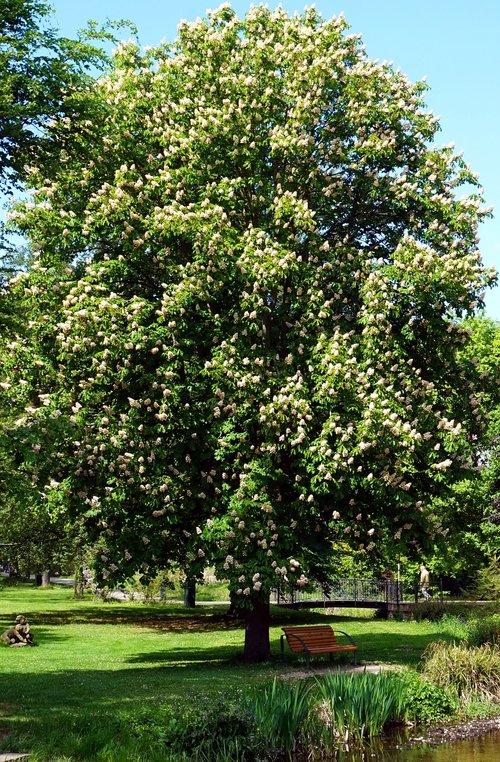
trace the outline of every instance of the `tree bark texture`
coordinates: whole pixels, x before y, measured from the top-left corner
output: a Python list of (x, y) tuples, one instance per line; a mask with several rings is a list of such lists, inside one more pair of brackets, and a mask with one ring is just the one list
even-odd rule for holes
[(254, 601), (252, 609), (245, 612), (245, 619), (246, 623), (245, 632), (244, 659), (247, 662), (259, 662), (268, 660), (270, 657), (270, 644), (269, 635), (270, 615), (269, 602)]

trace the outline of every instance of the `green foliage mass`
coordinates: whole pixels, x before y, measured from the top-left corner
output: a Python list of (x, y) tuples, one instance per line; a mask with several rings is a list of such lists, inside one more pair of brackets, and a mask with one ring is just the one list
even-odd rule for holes
[(401, 674), (400, 678), (404, 691), (401, 698), (402, 714), (407, 720), (421, 724), (436, 722), (451, 718), (458, 710), (458, 703), (455, 694), (413, 671), (408, 671)]
[(494, 614), (480, 619), (472, 619), (468, 624), (467, 643), (472, 646), (480, 646), (486, 644), (498, 647), (500, 646), (500, 614)]
[[(438, 575), (452, 575), (457, 577), (463, 587), (472, 588), (478, 571), (481, 570), (477, 580), (477, 594), (483, 588), (480, 597), (495, 598), (498, 594), (495, 590), (494, 580), (496, 567), (498, 577), (498, 564), (495, 560), (500, 544), (500, 463), (499, 454), (500, 432), (500, 388), (498, 370), (500, 359), (500, 323), (482, 318), (476, 318), (464, 322), (464, 328), (469, 332), (469, 340), (460, 353), (460, 361), (476, 378), (476, 391), (468, 394), (467, 404), (480, 411), (483, 424), (476, 436), (469, 473), (452, 483), (448, 491), (432, 502), (436, 522), (440, 529), (432, 555), (431, 571)], [(490, 581), (490, 585), (481, 585), (482, 579)]]
[(105, 69), (108, 58), (101, 44), (114, 38), (108, 31), (98, 29), (92, 24), (74, 40), (60, 36), (51, 24), (52, 7), (43, 0), (0, 0), (0, 183), (3, 191), (9, 190), (9, 183), (19, 184), (29, 173), (29, 166), (33, 160), (49, 165), (62, 151), (55, 134), (50, 132), (50, 121), (84, 116), (82, 109), (85, 101), (81, 94), (93, 83), (93, 75)]
[[(143, 52), (133, 42), (119, 45), (109, 75), (101, 78), (92, 92), (74, 96), (92, 104), (93, 118), (57, 117), (47, 133), (62, 145), (57, 166), (34, 159), (30, 176), (34, 202), (17, 205), (12, 224), (29, 237), (36, 260), (30, 272), (12, 284), (10, 292), (29, 318), (28, 330), (10, 338), (3, 348), (2, 404), (23, 410), (7, 434), (20, 466), (52, 514), (64, 508), (81, 517), (100, 544), (98, 575), (110, 583), (175, 562), (195, 575), (209, 560), (241, 608), (263, 603), (274, 585), (303, 586), (319, 573), (334, 544), (343, 542), (367, 554), (402, 552), (414, 557), (436, 525), (429, 515), (430, 499), (466, 468), (473, 438), (481, 432), (480, 410), (470, 403), (476, 378), (456, 356), (468, 337), (456, 319), (472, 314), (495, 275), (483, 268), (476, 246), (477, 225), (486, 214), (476, 177), (452, 148), (433, 145), (438, 125), (425, 108), (423, 83), (414, 84), (388, 64), (371, 61), (342, 18), (323, 21), (314, 9), (291, 19), (283, 9), (252, 8), (242, 21), (225, 5), (204, 19), (182, 24), (176, 42)], [(456, 191), (464, 184), (475, 192), (458, 199)]]

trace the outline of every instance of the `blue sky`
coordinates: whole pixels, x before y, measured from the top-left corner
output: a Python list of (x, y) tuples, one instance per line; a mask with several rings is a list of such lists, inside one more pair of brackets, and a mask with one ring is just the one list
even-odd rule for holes
[[(439, 116), (442, 130), (438, 139), (444, 143), (454, 142), (474, 171), (478, 172), (485, 191), (487, 205), (495, 207), (495, 218), (482, 224), (480, 244), (484, 262), (500, 270), (500, 45), (498, 41), (500, 30), (500, 3), (495, 0), (420, 0), (318, 0), (314, 6), (326, 18), (343, 13), (355, 34), (361, 32), (369, 57), (392, 61), (414, 81), (425, 77), (431, 88), (427, 96), (428, 107)], [(207, 8), (219, 6), (219, 0), (183, 0), (179, 2), (166, 0), (51, 0), (60, 33), (71, 37), (91, 19), (101, 21), (128, 18), (136, 24), (141, 44), (148, 45), (175, 38), (177, 25), (181, 19), (192, 20), (205, 14)], [(500, 321), (500, 287), (486, 294), (486, 315)], [(306, 3), (292, 0), (280, 3), (289, 12), (302, 11)], [(250, 6), (249, 0), (233, 0), (232, 6), (242, 17)], [(273, 9), (278, 3), (268, 2)]]

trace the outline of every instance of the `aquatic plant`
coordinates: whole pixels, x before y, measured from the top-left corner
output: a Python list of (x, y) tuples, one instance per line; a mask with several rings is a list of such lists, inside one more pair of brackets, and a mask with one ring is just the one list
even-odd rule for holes
[(365, 672), (361, 674), (353, 673), (349, 674), (337, 672), (316, 679), (316, 689), (319, 701), (316, 714), (322, 721), (317, 727), (323, 726), (322, 736), (327, 745), (335, 745), (340, 741), (361, 740), (375, 736), (381, 733), (386, 724), (399, 720), (404, 714), (404, 704), (405, 692), (403, 684), (397, 675), (387, 673), (373, 674)]
[(257, 693), (251, 700), (251, 704), (259, 734), (267, 738), (274, 747), (287, 755), (290, 760), (293, 753), (302, 742), (305, 722), (309, 712), (310, 700), (310, 686), (303, 681), (291, 682), (275, 679), (272, 683)]

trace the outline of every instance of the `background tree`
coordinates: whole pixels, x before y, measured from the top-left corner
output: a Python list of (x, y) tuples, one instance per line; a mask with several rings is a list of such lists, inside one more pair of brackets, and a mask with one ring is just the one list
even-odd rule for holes
[[(77, 533), (75, 521), (69, 521), (66, 513), (55, 515), (49, 513), (44, 505), (32, 498), (31, 502), (16, 502), (9, 491), (6, 498), (2, 493), (3, 501), (0, 510), (1, 542), (9, 544), (7, 548), (0, 551), (0, 557), (4, 563), (9, 562), (15, 567), (19, 575), (25, 578), (35, 575), (41, 579), (44, 574), (47, 578), (53, 575), (75, 576), (88, 556), (88, 551), (84, 538)], [(21, 496), (26, 499), (26, 491)]]
[[(52, 166), (52, 172), (64, 161), (69, 145), (76, 151), (73, 133), (66, 128), (64, 135), (55, 127), (58, 122), (69, 123), (77, 114), (81, 124), (95, 112), (92, 104), (92, 85), (97, 74), (105, 69), (109, 59), (104, 47), (115, 41), (111, 31), (112, 27), (123, 26), (125, 22), (110, 25), (104, 29), (97, 29), (92, 23), (74, 40), (60, 36), (52, 23), (51, 6), (42, 0), (0, 0), (0, 193), (9, 195), (22, 188), (33, 160), (39, 168)], [(9, 451), (0, 453), (1, 468), (0, 484), (4, 525), (2, 531), (11, 534), (19, 531), (29, 545), (28, 535), (38, 531), (38, 547), (45, 547), (54, 527), (49, 519), (35, 504), (33, 488), (23, 493), (21, 488), (26, 486), (25, 481), (16, 477), (16, 465)], [(30, 248), (19, 237), (10, 237), (3, 220), (0, 224), (0, 332), (5, 343), (21, 328), (26, 319), (19, 302), (7, 288), (8, 280), (29, 267), (31, 258)], [(3, 424), (7, 426), (17, 410), (9, 405), (0, 415)]]
[(490, 563), (500, 547), (500, 521), (494, 520), (498, 512), (495, 506), (500, 494), (500, 378), (498, 370), (500, 359), (500, 323), (483, 318), (475, 318), (465, 322), (464, 326), (469, 334), (469, 340), (460, 354), (460, 361), (467, 366), (468, 374), (476, 376), (476, 389), (469, 394), (468, 403), (479, 412), (483, 422), (481, 430), (471, 438), (470, 445), (471, 470), (466, 477), (450, 485), (450, 489), (436, 504), (437, 514), (446, 538), (444, 547), (440, 549), (438, 542), (436, 557), (441, 559), (441, 573), (452, 573), (457, 570), (463, 584), (470, 587), (479, 570)]
[[(269, 590), (275, 586), (303, 586), (320, 574), (334, 543), (346, 542), (369, 553), (390, 543), (410, 556), (419, 552), (432, 527), (427, 508), (448, 477), (463, 471), (469, 439), (480, 429), (479, 412), (469, 401), (474, 380), (456, 354), (468, 337), (456, 319), (474, 312), (495, 274), (483, 269), (477, 247), (477, 223), (486, 214), (475, 176), (451, 148), (432, 144), (439, 125), (423, 103), (424, 84), (413, 84), (388, 64), (372, 62), (342, 19), (323, 21), (313, 9), (293, 19), (280, 9), (253, 8), (241, 22), (227, 5), (202, 20), (181, 26), (176, 43), (142, 53), (134, 43), (119, 46), (111, 75), (100, 80), (94, 99), (100, 115), (89, 125), (59, 120), (53, 129), (76, 137), (57, 173), (33, 166), (34, 204), (19, 208), (17, 222), (37, 251), (37, 265), (12, 287), (32, 319), (31, 337), (19, 336), (5, 351), (3, 389), (26, 407), (11, 440), (48, 500), (65, 500), (101, 539), (100, 576), (109, 582), (176, 561), (196, 573), (209, 559), (229, 582), (230, 595), (247, 614), (246, 659), (268, 657)], [(460, 185), (476, 187), (474, 194), (456, 197)]]
[[(85, 532), (80, 523), (69, 515), (64, 501), (57, 498), (47, 501), (45, 493), (41, 490), (36, 468), (27, 473), (23, 467), (27, 457), (22, 450), (12, 447), (11, 433), (23, 422), (24, 405), (26, 400), (21, 393), (17, 395), (12, 405), (0, 405), (0, 541), (10, 543), (8, 560), (13, 563), (19, 573), (25, 576), (60, 571), (72, 574), (81, 564), (86, 545)], [(48, 356), (43, 364), (36, 355), (32, 358), (35, 363), (31, 369), (25, 362), (23, 369), (33, 377), (35, 370), (46, 383), (51, 384), (49, 375), (52, 371), (47, 335), (37, 331), (35, 321), (29, 321), (30, 315), (23, 312), (27, 301), (17, 298), (14, 290), (7, 290), (0, 298), (7, 309), (0, 310), (0, 315), (11, 317), (10, 323), (5, 319), (0, 336), (0, 358), (4, 358), (17, 331), (25, 330), (27, 335), (26, 346), (35, 349), (38, 338), (43, 347), (43, 352)], [(38, 448), (36, 444), (30, 452), (31, 458), (35, 459)], [(6, 561), (6, 553), (2, 553), (3, 560)], [(32, 312), (31, 317), (36, 318), (36, 313)], [(37, 355), (43, 354), (40, 348)], [(50, 449), (49, 441), (46, 448)]]
[[(22, 188), (32, 162), (39, 167), (51, 164), (58, 167), (74, 136), (69, 129), (63, 134), (54, 128), (54, 121), (70, 120), (76, 117), (82, 122), (92, 118), (92, 99), (90, 95), (95, 77), (105, 69), (110, 60), (105, 48), (116, 41), (112, 32), (113, 28), (127, 26), (133, 33), (136, 29), (128, 22), (117, 22), (99, 30), (93, 22), (74, 39), (61, 36), (53, 26), (51, 5), (42, 0), (0, 0), (0, 193), (10, 195), (17, 189)], [(10, 237), (2, 220), (0, 226), (0, 293), (5, 281), (29, 263), (29, 253), (18, 239)], [(3, 299), (0, 305), (0, 321), (7, 320), (7, 328), (11, 322), (10, 309)], [(78, 150), (74, 143), (71, 150)]]
[[(0, 99), (0, 185), (3, 192), (10, 189), (10, 183), (17, 184), (25, 178), (28, 167), (36, 156), (36, 162), (49, 161), (62, 147), (54, 143), (55, 134), (47, 130), (53, 119), (73, 118), (77, 107), (80, 116), (85, 101), (81, 96), (81, 90), (91, 86), (96, 73), (105, 67), (108, 59), (100, 43), (113, 40), (110, 33), (91, 25), (74, 40), (60, 36), (51, 23), (52, 9), (44, 0), (0, 0), (0, 70), (1, 76)], [(76, 101), (72, 98), (77, 91), (80, 95)]]

